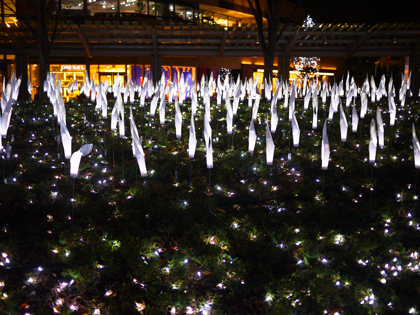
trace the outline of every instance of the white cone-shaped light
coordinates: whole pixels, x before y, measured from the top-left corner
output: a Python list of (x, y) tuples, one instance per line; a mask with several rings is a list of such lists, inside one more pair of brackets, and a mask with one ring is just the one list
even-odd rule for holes
[(70, 159), (72, 155), (72, 144), (71, 142), (72, 138), (65, 124), (61, 124), (60, 128), (61, 134), (61, 138), (64, 150), (65, 157), (66, 159)]
[(309, 87), (306, 95), (304, 99), (304, 110), (306, 111), (308, 109), (310, 100), (311, 98), (311, 87)]
[(317, 89), (316, 89), (312, 98), (313, 116), (312, 125), (312, 129), (317, 129), (318, 119), (318, 102)]
[(340, 123), (341, 141), (344, 142), (345, 142), (347, 138), (348, 126), (348, 124), (346, 116), (341, 103), (340, 101)]
[[(125, 136), (125, 127), (124, 110), (124, 106), (121, 98), (121, 102), (119, 104), (119, 109), (118, 111), (120, 116), (119, 121), (119, 136), (122, 138), (126, 137)], [(120, 92), (118, 95), (121, 96)]]
[(379, 107), (378, 105), (376, 115), (377, 119), (378, 131), (378, 139), (379, 145), (382, 149), (384, 146), (384, 126), (381, 112)]
[(165, 120), (166, 104), (166, 100), (165, 95), (164, 95), (161, 100), (161, 103), (159, 109), (160, 124), (163, 125), (165, 124)]
[(152, 118), (155, 114), (157, 106), (158, 99), (158, 95), (156, 94), (155, 94), (152, 99), (150, 107), (150, 115)]
[(252, 111), (252, 118), (253, 120), (257, 120), (257, 117), (258, 111), (261, 95), (257, 94), (255, 99)]
[(207, 168), (213, 168), (213, 159), (212, 140), (212, 132), (211, 127), (206, 114), (204, 117), (204, 135), (206, 146), (206, 158)]
[(352, 115), (352, 129), (353, 133), (355, 133), (357, 132), (359, 119), (356, 108), (355, 104), (353, 104)]
[(178, 102), (178, 98), (179, 97), (175, 96), (175, 122), (176, 132), (176, 136), (178, 139), (181, 138), (182, 126), (182, 115)]
[(419, 141), (417, 137), (415, 127), (413, 122), (412, 127), (413, 142), (414, 152), (414, 156), (415, 168), (420, 168), (420, 146)]
[(294, 113), (295, 107), (296, 90), (296, 86), (294, 83), (291, 88), (290, 98), (289, 105), (289, 121), (292, 121)]
[(11, 94), (7, 100), (6, 101), (6, 96), (4, 92), (3, 91), (3, 96), (2, 100), (5, 99), (5, 102), (6, 104), (1, 117), (0, 130), (0, 136), (4, 137), (7, 135), (7, 131), (10, 124), (12, 109), (12, 101)]
[(227, 96), (225, 100), (226, 107), (227, 111), (226, 118), (227, 128), (227, 132), (228, 134), (232, 134), (233, 118), (233, 111), (232, 107), (230, 103), (230, 100), (228, 96), (228, 93), (226, 93)]
[(249, 139), (248, 152), (252, 154), (254, 152), (256, 139), (256, 133), (254, 124), (254, 120), (252, 118), (251, 121), (249, 129)]
[(122, 102), (121, 94), (119, 94), (115, 102), (111, 115), (111, 131), (115, 131), (116, 129), (117, 124), (118, 120), (118, 113), (119, 103)]
[(191, 114), (191, 122), (189, 132), (189, 149), (188, 147), (189, 158), (194, 158), (195, 154), (196, 146), (197, 142), (195, 130), (194, 118), (194, 114), (192, 112)]
[(390, 117), (390, 126), (394, 126), (396, 118), (396, 106), (394, 98), (391, 92), (388, 95), (388, 101)]
[(130, 108), (130, 127), (132, 139), (132, 143), (133, 155), (137, 160), (140, 171), (142, 177), (146, 177), (147, 175), (147, 170), (145, 162), (145, 154), (142, 147), (138, 133), (137, 127), (134, 120), (131, 107)]
[(330, 154), (330, 149), (328, 137), (327, 132), (327, 122), (325, 119), (323, 130), (322, 142), (321, 147), (321, 159), (322, 169), (327, 171), (329, 162)]
[(296, 117), (296, 116), (293, 112), (292, 119), (292, 129), (293, 141), (294, 147), (298, 147), (299, 146), (300, 134), (300, 130)]
[(375, 122), (373, 118), (372, 119), (370, 127), (370, 132), (369, 151), (369, 162), (371, 163), (375, 163), (376, 153), (378, 142), (377, 134), (376, 131)]
[(267, 122), (266, 131), (266, 157), (267, 165), (272, 165), (274, 157), (275, 146), (272, 138), (271, 131)]
[(83, 156), (87, 156), (91, 151), (93, 147), (93, 144), (85, 144), (77, 151), (72, 154), (70, 161), (70, 176), (73, 177), (77, 177), (79, 170), (80, 163), (82, 155)]
[(363, 92), (360, 94), (361, 98), (361, 105), (360, 118), (363, 119), (364, 119), (365, 116), (367, 111), (367, 94)]
[(271, 102), (271, 122), (270, 120), (271, 128), (271, 132), (275, 134), (278, 123), (279, 117), (278, 119), (277, 106), (277, 99), (278, 97), (279, 89), (277, 89)]

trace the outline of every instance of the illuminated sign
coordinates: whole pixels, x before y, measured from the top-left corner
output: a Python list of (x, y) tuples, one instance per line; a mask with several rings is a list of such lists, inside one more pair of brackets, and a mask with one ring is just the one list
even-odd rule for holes
[(61, 65), (61, 71), (66, 70), (85, 70), (85, 65)]

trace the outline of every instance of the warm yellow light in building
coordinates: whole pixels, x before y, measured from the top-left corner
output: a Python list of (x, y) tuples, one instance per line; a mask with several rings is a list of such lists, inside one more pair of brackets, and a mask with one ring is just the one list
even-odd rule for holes
[(334, 73), (324, 72), (318, 72), (314, 74), (318, 75), (329, 76), (334, 76)]

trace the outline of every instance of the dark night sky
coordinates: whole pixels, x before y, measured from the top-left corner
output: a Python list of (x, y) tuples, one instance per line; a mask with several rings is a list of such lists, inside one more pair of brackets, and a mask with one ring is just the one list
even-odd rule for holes
[[(420, 0), (385, 1), (373, 0), (355, 0), (351, 1), (347, 0), (320, 0), (316, 1), (312, 0), (301, 0), (301, 5), (313, 19), (315, 23), (363, 23), (368, 24), (400, 22), (420, 22)], [(291, 2), (297, 3), (297, 0)]]

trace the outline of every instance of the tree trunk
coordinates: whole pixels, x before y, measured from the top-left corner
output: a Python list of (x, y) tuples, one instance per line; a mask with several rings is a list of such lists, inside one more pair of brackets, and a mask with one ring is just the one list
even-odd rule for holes
[(267, 49), (265, 54), (264, 57), (264, 77), (269, 83), (269, 79), (273, 77), (272, 76), (274, 65), (275, 53), (275, 49)]
[(38, 48), (39, 50), (39, 56), (40, 60), (39, 71), (40, 75), (39, 79), (39, 88), (40, 100), (44, 100), (47, 99), (47, 95), (43, 88), (44, 81), (46, 80), (50, 65), (50, 53), (51, 52), (47, 51), (44, 52), (42, 48)]
[(46, 0), (40, 0), (36, 2), (36, 11), (38, 23), (36, 30), (36, 41), (39, 54), (40, 62), (40, 87), (39, 85), (40, 100), (45, 100), (47, 97), (46, 92), (43, 91), (43, 84), (47, 76), (47, 72), (49, 71), (50, 63), (51, 44), (48, 35), (46, 24)]
[(267, 10), (271, 11), (271, 15), (268, 16), (268, 39), (267, 37), (268, 42), (265, 51), (263, 51), (264, 59), (264, 77), (269, 83), (269, 79), (272, 78), (273, 71), (274, 65), (274, 59), (276, 55), (277, 39), (278, 32), (280, 19), (280, 1), (268, 1), (269, 4)]

